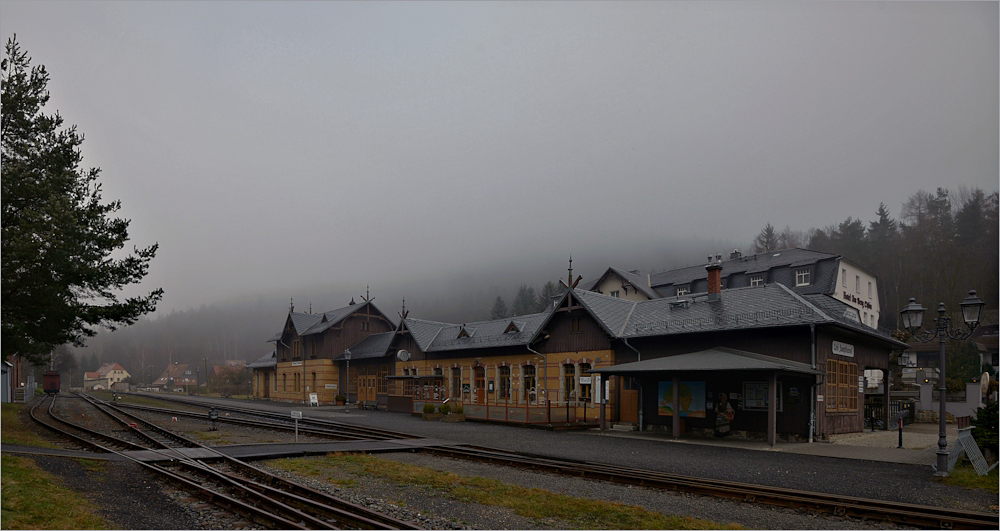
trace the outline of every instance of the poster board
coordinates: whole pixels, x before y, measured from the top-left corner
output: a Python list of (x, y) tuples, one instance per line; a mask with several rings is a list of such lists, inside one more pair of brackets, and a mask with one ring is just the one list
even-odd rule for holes
[[(768, 387), (768, 382), (744, 382), (744, 386), (743, 399), (741, 405), (743, 410), (756, 411), (767, 411), (769, 398)], [(778, 402), (776, 411), (781, 412), (783, 409), (783, 395), (782, 382), (777, 382), (777, 396)]]
[[(680, 409), (679, 413), (681, 417), (706, 418), (706, 388), (705, 381), (681, 381), (679, 389), (679, 403)], [(658, 416), (673, 416), (673, 381), (658, 381)]]

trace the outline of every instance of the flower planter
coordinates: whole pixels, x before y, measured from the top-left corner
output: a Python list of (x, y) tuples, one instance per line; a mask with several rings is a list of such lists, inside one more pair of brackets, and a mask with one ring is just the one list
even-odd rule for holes
[(430, 420), (435, 421), (440, 420), (445, 416), (440, 413), (422, 413), (422, 420)]
[(465, 414), (458, 414), (454, 413), (444, 416), (441, 420), (444, 422), (461, 422), (466, 420)]

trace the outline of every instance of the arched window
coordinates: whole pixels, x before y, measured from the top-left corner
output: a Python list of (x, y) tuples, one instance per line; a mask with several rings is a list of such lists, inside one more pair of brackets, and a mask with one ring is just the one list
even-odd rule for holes
[[(592, 384), (580, 384), (579, 395), (581, 400), (590, 401), (592, 397)], [(591, 369), (591, 365), (588, 363), (581, 363), (579, 366), (581, 376), (592, 376), (585, 373), (588, 371)]]
[(510, 398), (511, 377), (510, 372), (510, 368), (506, 366), (502, 366), (498, 368), (498, 382), (499, 398), (505, 400)]
[(563, 366), (564, 372), (564, 400), (569, 401), (576, 397), (574, 391), (575, 389), (575, 366), (572, 364), (566, 364)]
[(534, 403), (536, 399), (536, 368), (531, 365), (526, 365), (522, 367), (523, 381), (523, 395), (526, 402), (530, 403)]
[(287, 391), (287, 373), (283, 373), (282, 375), (283, 379), (283, 391)]

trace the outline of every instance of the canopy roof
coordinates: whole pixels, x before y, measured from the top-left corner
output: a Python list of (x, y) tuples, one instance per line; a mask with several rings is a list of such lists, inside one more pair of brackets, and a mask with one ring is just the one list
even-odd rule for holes
[(812, 368), (807, 364), (782, 359), (755, 353), (723, 347), (716, 347), (711, 349), (685, 354), (664, 357), (594, 369), (587, 372), (605, 375), (632, 375), (662, 372), (693, 371), (779, 371), (809, 374), (824, 374), (820, 370)]

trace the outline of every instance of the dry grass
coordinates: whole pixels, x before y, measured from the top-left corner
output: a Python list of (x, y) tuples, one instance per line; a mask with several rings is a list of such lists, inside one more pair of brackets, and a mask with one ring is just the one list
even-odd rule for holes
[(307, 476), (320, 476), (325, 468), (336, 467), (353, 474), (380, 477), (402, 485), (417, 485), (436, 489), (455, 499), (462, 501), (509, 508), (521, 516), (537, 519), (556, 519), (575, 529), (740, 529), (738, 527), (690, 517), (667, 515), (639, 507), (610, 502), (573, 497), (535, 488), (527, 488), (480, 477), (468, 477), (360, 454), (331, 454), (324, 458), (304, 458), (273, 461), (271, 465)]
[(93, 514), (94, 508), (88, 501), (72, 491), (60, 485), (57, 479), (39, 468), (29, 459), (4, 455), (2, 459), (2, 494), (0, 504), (0, 520), (2, 520), (2, 529), (108, 529), (107, 524), (102, 518)]
[(10, 444), (48, 448), (57, 448), (57, 446), (44, 439), (21, 424), (19, 415), (25, 406), (24, 404), (7, 403), (3, 403), (0, 415), (0, 429), (2, 433), (0, 440), (3, 444)]
[(1000, 474), (998, 474), (998, 468), (995, 468), (983, 476), (979, 476), (971, 465), (967, 464), (958, 464), (942, 482), (949, 485), (964, 487), (968, 489), (981, 489), (990, 491), (994, 493), (1000, 493)]

